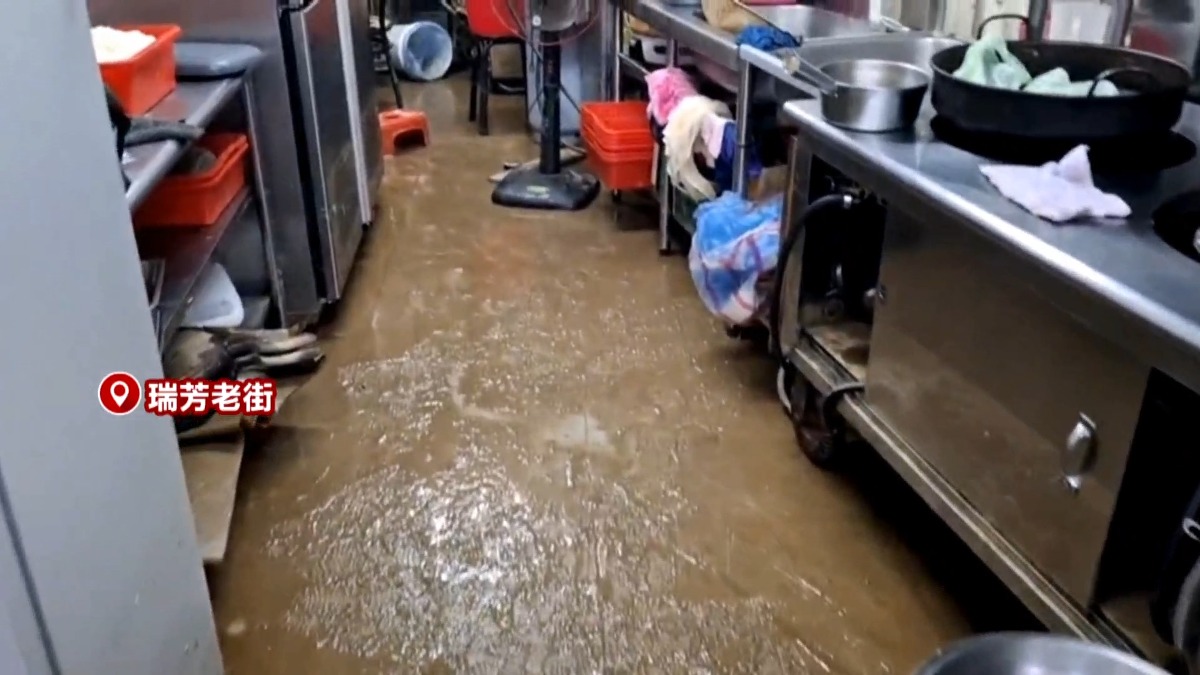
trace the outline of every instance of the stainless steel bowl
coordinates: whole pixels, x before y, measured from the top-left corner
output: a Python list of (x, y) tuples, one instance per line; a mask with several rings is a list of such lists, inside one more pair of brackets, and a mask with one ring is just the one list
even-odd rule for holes
[(821, 100), (822, 114), (830, 123), (858, 131), (883, 132), (908, 128), (915, 123), (930, 82), (930, 76), (915, 66), (894, 61), (867, 59), (855, 59), (826, 64), (820, 67), (821, 72), (830, 77), (836, 84), (834, 95), (823, 94)]
[(993, 633), (964, 640), (953, 644), (917, 671), (917, 675), (1167, 675), (1166, 671), (1132, 655), (1101, 645), (1063, 636), (1031, 633)]

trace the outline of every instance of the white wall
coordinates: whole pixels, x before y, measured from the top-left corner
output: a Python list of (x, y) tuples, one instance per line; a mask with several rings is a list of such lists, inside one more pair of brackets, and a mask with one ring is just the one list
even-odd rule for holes
[[(946, 22), (944, 28), (946, 33), (965, 39), (973, 37), (975, 28), (979, 21), (989, 16), (1001, 13), (1015, 13), (1024, 14), (1028, 7), (1027, 0), (944, 0), (946, 7)], [(914, 2), (922, 5), (935, 0), (872, 0), (872, 11), (874, 16), (879, 14), (900, 19), (902, 7), (906, 2)], [(1005, 22), (1004, 31), (1015, 36), (1018, 26), (1010, 22)]]

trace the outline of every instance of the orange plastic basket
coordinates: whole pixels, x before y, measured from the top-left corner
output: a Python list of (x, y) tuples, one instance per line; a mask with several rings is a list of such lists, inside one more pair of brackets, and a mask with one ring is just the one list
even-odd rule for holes
[(581, 119), (581, 135), (588, 150), (587, 165), (609, 190), (631, 190), (652, 186), (652, 165), (655, 148), (644, 102), (631, 101), (627, 102), (596, 102), (584, 104)]
[(156, 24), (155, 25), (123, 26), (121, 30), (137, 30), (154, 37), (156, 41), (130, 59), (120, 62), (100, 64), (102, 80), (108, 85), (129, 116), (144, 115), (176, 88), (176, 82), (174, 45), (183, 32), (178, 25)]
[(201, 138), (196, 144), (213, 152), (217, 161), (210, 170), (200, 174), (168, 176), (156, 187), (136, 213), (132, 222), (138, 227), (188, 226), (212, 226), (248, 182), (245, 158), (250, 146), (246, 136), (240, 134), (214, 133)]
[(589, 128), (594, 140), (610, 150), (641, 150), (653, 146), (653, 137), (650, 131), (646, 103), (639, 101), (622, 101), (618, 102), (589, 102), (582, 105), (581, 127), (585, 126)]
[(598, 142), (595, 135), (587, 133), (587, 127), (583, 127), (582, 134), (588, 151), (587, 160), (588, 166), (601, 182), (610, 190), (632, 190), (646, 188), (652, 186), (652, 166), (654, 149), (653, 145), (645, 149), (623, 150), (607, 147)]

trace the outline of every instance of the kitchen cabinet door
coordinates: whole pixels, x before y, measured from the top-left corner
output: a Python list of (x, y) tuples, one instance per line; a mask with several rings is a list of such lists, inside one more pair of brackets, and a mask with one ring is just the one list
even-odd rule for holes
[(1149, 369), (1045, 300), (1022, 272), (1024, 264), (1014, 253), (952, 222), (907, 217), (893, 209), (889, 216), (881, 277), (885, 301), (877, 307), (865, 396), (878, 415), (928, 461), (1014, 546), (1081, 605), (1088, 604), (1148, 378)]

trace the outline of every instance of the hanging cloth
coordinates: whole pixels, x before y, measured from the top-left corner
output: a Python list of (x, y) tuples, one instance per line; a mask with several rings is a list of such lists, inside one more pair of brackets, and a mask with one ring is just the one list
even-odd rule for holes
[(645, 79), (649, 99), (648, 110), (658, 124), (665, 124), (669, 118), (670, 114), (682, 99), (698, 94), (689, 76), (681, 69), (674, 67), (665, 67), (649, 72)]
[(695, 163), (695, 153), (704, 147), (702, 135), (706, 119), (710, 114), (728, 119), (732, 117), (731, 111), (724, 103), (699, 95), (683, 98), (671, 113), (663, 133), (664, 152), (667, 162), (666, 173), (670, 180), (694, 200), (703, 201), (711, 199), (716, 196), (714, 185), (703, 177)]

